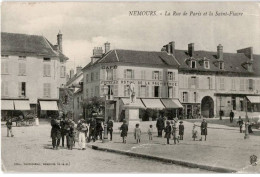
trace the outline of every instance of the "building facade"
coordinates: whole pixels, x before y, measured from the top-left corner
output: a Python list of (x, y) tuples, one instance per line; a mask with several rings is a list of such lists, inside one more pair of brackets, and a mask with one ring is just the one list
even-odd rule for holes
[(171, 42), (162, 48), (162, 50), (172, 54), (176, 58), (180, 65), (179, 70), (179, 98), (184, 107), (183, 114), (184, 118), (211, 117), (218, 117), (220, 113), (224, 116), (228, 116), (231, 110), (235, 111), (240, 115), (244, 112), (260, 112), (259, 96), (260, 86), (260, 55), (254, 55), (252, 47), (238, 50), (237, 53), (223, 53), (223, 45), (218, 45), (216, 52), (202, 51), (195, 51), (193, 43), (189, 44), (187, 50), (175, 50), (175, 42)]
[(46, 115), (46, 111), (58, 109), (57, 102), (59, 99), (59, 88), (66, 84), (66, 68), (65, 64), (68, 59), (62, 52), (62, 35), (60, 32), (57, 36), (57, 45), (52, 45), (45, 37), (41, 36), (21, 34), (9, 33), (1, 32), (1, 80), (2, 92), (1, 96), (2, 106), (2, 110), (27, 110), (29, 109), (40, 116), (40, 113)]
[(165, 52), (134, 51), (132, 50), (110, 50), (106, 42), (105, 47), (106, 51), (103, 53), (101, 48), (94, 48), (92, 60), (87, 66), (83, 68), (83, 94), (84, 98), (88, 98), (96, 96), (99, 97), (104, 95), (104, 85), (108, 86), (108, 95), (110, 102), (108, 109), (108, 116), (112, 117), (115, 121), (120, 120), (124, 118), (125, 105), (129, 104), (130, 96), (130, 86), (132, 83), (132, 90), (134, 91), (136, 106), (139, 108), (148, 108), (161, 109), (166, 108), (162, 99), (167, 99), (174, 100), (178, 105), (178, 62), (174, 59), (172, 55)]

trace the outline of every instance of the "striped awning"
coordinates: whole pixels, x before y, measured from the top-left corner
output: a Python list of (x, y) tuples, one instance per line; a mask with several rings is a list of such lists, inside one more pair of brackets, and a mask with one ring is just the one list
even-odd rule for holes
[(41, 110), (53, 110), (57, 111), (58, 109), (57, 101), (40, 101), (40, 104)]
[(160, 99), (159, 98), (157, 99), (142, 99), (143, 102), (146, 108), (157, 109), (164, 109), (165, 107), (162, 103)]
[(30, 110), (30, 107), (29, 100), (14, 100), (15, 110)]
[(14, 105), (13, 100), (1, 100), (1, 110), (14, 110)]
[(163, 104), (166, 108), (177, 108), (175, 109), (179, 108), (183, 108), (183, 107), (179, 101), (178, 99), (161, 99), (161, 100)]
[(252, 103), (260, 103), (260, 96), (247, 96), (248, 100)]

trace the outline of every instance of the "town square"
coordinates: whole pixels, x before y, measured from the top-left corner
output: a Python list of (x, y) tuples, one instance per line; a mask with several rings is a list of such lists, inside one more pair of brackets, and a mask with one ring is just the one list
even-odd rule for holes
[[(79, 2), (35, 3), (3, 2), (2, 6), (1, 55), (1, 152), (2, 172), (7, 173), (34, 172), (77, 173), (260, 173), (260, 42), (260, 32), (256, 26), (259, 22), (259, 10), (256, 3), (200, 3), (191, 2), (187, 3), (167, 2), (155, 4), (151, 2), (143, 3), (115, 2)], [(202, 17), (196, 15), (184, 16), (188, 8), (190, 12), (206, 14), (214, 12), (228, 12), (240, 15), (210, 15)], [(177, 8), (180, 15), (166, 16), (167, 12), (175, 12)], [(134, 12), (151, 13), (154, 15), (134, 15)], [(247, 15), (254, 12), (255, 16)], [(44, 13), (47, 8), (49, 13)]]

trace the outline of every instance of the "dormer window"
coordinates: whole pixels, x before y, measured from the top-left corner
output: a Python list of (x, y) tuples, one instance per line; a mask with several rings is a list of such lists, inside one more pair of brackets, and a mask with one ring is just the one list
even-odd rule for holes
[(204, 65), (205, 69), (209, 69), (210, 68), (209, 61), (204, 61)]
[(191, 68), (196, 68), (196, 61), (193, 61), (192, 59), (191, 64)]
[(52, 60), (49, 58), (45, 58), (44, 56), (43, 61), (46, 62), (50, 62)]
[(223, 62), (219, 62), (219, 69), (222, 70), (224, 69), (224, 63)]

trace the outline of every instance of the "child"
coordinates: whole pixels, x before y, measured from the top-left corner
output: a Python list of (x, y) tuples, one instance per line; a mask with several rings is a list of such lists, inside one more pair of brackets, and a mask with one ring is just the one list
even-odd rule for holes
[(180, 141), (181, 140), (183, 140), (184, 131), (184, 127), (183, 123), (182, 125), (183, 121), (180, 121), (179, 130)]
[(179, 144), (179, 138), (177, 136), (177, 130), (176, 123), (173, 123), (172, 128), (172, 132), (174, 143), (175, 144), (176, 144), (176, 140), (177, 140)]
[(196, 128), (196, 127), (195, 123), (193, 126), (192, 135), (193, 140), (195, 141), (198, 136), (198, 132)]
[(167, 124), (165, 128), (165, 138), (167, 138), (167, 144), (169, 144), (169, 140), (171, 137), (171, 128), (170, 123), (168, 120), (167, 123), (165, 124)]
[(11, 118), (7, 120), (9, 121), (6, 122), (7, 128), (7, 137), (9, 137), (9, 132), (11, 135), (11, 137), (15, 137), (14, 136), (12, 132), (12, 119)]
[(141, 131), (140, 127), (139, 129), (139, 124), (136, 124), (136, 127), (134, 131), (135, 138), (137, 142), (137, 144), (140, 143)]
[(152, 131), (153, 133), (152, 125), (150, 125), (150, 129), (149, 127), (148, 132), (149, 140), (152, 140)]
[(120, 128), (121, 132), (121, 136), (123, 139), (123, 143), (126, 143), (126, 139), (128, 130), (128, 125), (126, 124), (126, 120), (124, 120), (123, 123)]

